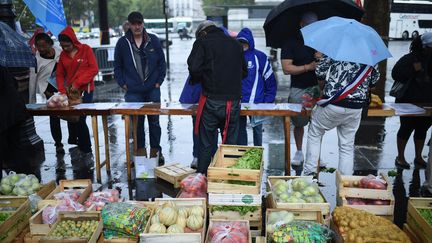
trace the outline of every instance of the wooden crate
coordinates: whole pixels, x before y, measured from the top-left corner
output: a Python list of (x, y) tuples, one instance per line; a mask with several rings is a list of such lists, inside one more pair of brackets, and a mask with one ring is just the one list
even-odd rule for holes
[(13, 241), (28, 225), (29, 218), (31, 217), (31, 209), (30, 204), (27, 197), (2, 197), (0, 200), (0, 208), (16, 208), (11, 216), (3, 222), (0, 226), (0, 242), (8, 243)]
[[(267, 209), (266, 212), (266, 218), (265, 222), (267, 226), (268, 218), (269, 214), (272, 212), (286, 211), (290, 212), (294, 214), (294, 219), (296, 220), (309, 221), (313, 221), (321, 224), (325, 224), (325, 221), (321, 212), (322, 211), (316, 210), (296, 210), (282, 209), (278, 208), (280, 209)], [(267, 238), (267, 229), (266, 227), (265, 235)]]
[[(77, 243), (81, 242), (86, 243), (94, 243), (98, 242), (99, 236), (101, 235), (103, 228), (103, 223), (101, 217), (101, 213), (96, 211), (90, 212), (60, 212), (58, 218), (56, 222), (52, 227), (50, 231), (47, 236), (43, 236), (40, 241), (40, 243)], [(55, 228), (58, 223), (65, 220), (79, 221), (88, 220), (98, 220), (98, 227), (93, 233), (89, 240), (81, 238), (63, 238), (61, 239), (48, 236)]]
[[(249, 221), (245, 220), (224, 220), (214, 219), (209, 221), (209, 226), (208, 228), (210, 231), (214, 223), (221, 222), (240, 222), (245, 224), (248, 229), (250, 229)], [(252, 243), (252, 238), (251, 233), (249, 230), (248, 237), (249, 238), (248, 241), (250, 243)], [(210, 242), (209, 236), (207, 230), (206, 239), (206, 243)]]
[(392, 219), (394, 217), (392, 217), (394, 213), (394, 206), (395, 202), (394, 200), (390, 200), (390, 204), (388, 205), (350, 205), (345, 197), (338, 197), (337, 200), (337, 206), (346, 206), (366, 211), (373, 214), (380, 216), (384, 216), (388, 219)]
[(251, 237), (254, 237), (261, 236), (263, 231), (263, 222), (261, 218), (259, 221), (253, 221), (249, 220), (250, 232)]
[[(230, 166), (234, 165), (238, 159), (248, 150), (253, 148), (257, 148), (263, 151), (263, 147), (244, 146), (226, 145), (220, 145), (208, 169), (208, 193), (214, 193), (245, 194), (261, 194), (261, 184), (263, 172), (263, 158), (261, 158), (261, 166), (259, 170), (241, 169), (227, 168)], [(254, 182), (254, 185), (248, 185), (228, 184), (229, 180), (248, 182)]]
[(353, 198), (371, 199), (386, 200), (394, 200), (392, 183), (390, 183), (388, 177), (384, 174), (380, 174), (382, 178), (386, 181), (387, 185), (387, 190), (373, 189), (364, 188), (348, 187), (344, 187), (344, 182), (347, 183), (359, 181), (366, 176), (351, 176), (341, 175), (337, 170), (336, 175), (337, 195), (338, 197)]
[(252, 242), (257, 243), (266, 243), (266, 237), (261, 236), (257, 236), (252, 238)]
[(93, 191), (92, 184), (90, 179), (79, 179), (75, 180), (60, 180), (59, 185), (45, 198), (47, 199), (41, 200), (38, 204), (38, 208), (39, 210), (43, 208), (44, 206), (49, 204), (52, 205), (57, 205), (61, 202), (59, 200), (55, 200), (54, 195), (60, 192), (69, 191), (67, 190), (72, 190), (72, 189), (81, 191), (81, 194), (78, 200), (79, 203), (84, 204), (84, 203)]
[[(209, 215), (210, 219), (238, 220), (239, 219), (243, 220), (256, 221), (261, 221), (262, 217), (262, 198), (260, 194), (256, 195), (242, 194), (217, 194), (209, 193)], [(213, 211), (214, 206), (253, 206), (257, 207), (257, 210), (253, 212), (249, 212), (245, 215), (241, 215), (238, 211)]]
[[(168, 234), (152, 234), (148, 233), (150, 227), (150, 219), (147, 224), (145, 231), (140, 237), (140, 242), (145, 243), (200, 243), (204, 242), (205, 239), (206, 229), (207, 211), (206, 198), (157, 198), (155, 201), (155, 209), (161, 206), (166, 202), (170, 201), (174, 202), (177, 206), (182, 207), (186, 207), (199, 206), (204, 209), (204, 224), (201, 233), (190, 233)], [(154, 209), (150, 218), (153, 217)]]
[[(36, 195), (40, 196), (43, 200), (44, 199), (56, 188), (56, 184), (55, 181), (50, 181), (49, 183), (43, 184), (42, 184), (40, 189), (36, 192)], [(14, 197), (16, 196), (10, 195), (0, 195), (0, 198), (7, 198)]]
[(417, 236), (414, 232), (408, 225), (408, 224), (405, 223), (403, 226), (403, 230), (406, 235), (410, 238), (411, 242), (415, 243), (418, 242), (422, 242)]
[(172, 184), (173, 184), (174, 188), (179, 188), (181, 180), (182, 180), (189, 175), (196, 172), (196, 170), (189, 167), (190, 166), (185, 166), (178, 163), (157, 167), (155, 169), (154, 174), (155, 172), (155, 177), (158, 178), (162, 179)]
[(419, 213), (418, 209), (422, 208), (427, 209), (425, 208), (432, 209), (432, 198), (409, 198), (408, 203), (407, 223), (410, 228), (423, 242), (427, 242), (432, 243), (432, 226), (428, 224), (426, 220)]
[[(321, 211), (321, 212), (323, 216), (327, 220), (329, 219), (330, 215), (330, 205), (326, 200), (326, 199), (320, 190), (319, 193), (322, 196), (325, 201), (324, 203), (290, 203), (278, 202), (276, 198), (276, 197), (271, 194), (272, 206), (275, 208), (279, 208), (295, 210), (312, 210)], [(271, 191), (273, 190), (273, 186), (274, 182), (280, 179), (282, 180), (286, 180), (291, 179), (300, 178), (300, 176), (269, 176), (268, 179), (268, 184), (269, 186)]]

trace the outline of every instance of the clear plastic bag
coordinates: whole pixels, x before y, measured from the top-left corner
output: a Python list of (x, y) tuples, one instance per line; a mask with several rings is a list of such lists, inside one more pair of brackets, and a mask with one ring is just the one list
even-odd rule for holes
[(70, 199), (74, 201), (78, 201), (82, 192), (77, 190), (69, 190), (67, 191), (61, 192), (54, 194), (54, 198), (57, 200), (59, 200)]
[(210, 243), (229, 243), (233, 242), (238, 243), (247, 243), (249, 239), (249, 230), (246, 223), (241, 221), (221, 222), (215, 221), (212, 225), (208, 233)]
[(113, 202), (118, 202), (120, 198), (119, 199), (119, 194), (118, 190), (114, 189), (106, 189), (106, 190), (99, 192), (93, 192), (87, 200), (84, 205), (88, 208), (92, 207), (93, 206), (95, 210), (100, 211), (104, 207), (106, 203)]
[(316, 222), (308, 221), (293, 221), (287, 224), (283, 224), (276, 228), (270, 236), (270, 242), (277, 243), (302, 243), (306, 242), (313, 243), (325, 243), (332, 239), (334, 232), (327, 227)]
[(57, 220), (58, 212), (68, 211), (70, 212), (79, 211), (83, 211), (85, 210), (84, 206), (76, 202), (70, 198), (71, 197), (66, 196), (61, 204), (54, 206), (47, 206), (42, 212), (42, 219), (44, 224), (52, 224)]
[(377, 189), (384, 190), (387, 188), (387, 184), (385, 180), (381, 179), (380, 177), (376, 177), (372, 175), (368, 175), (360, 180), (360, 187), (362, 188)]
[(68, 99), (67, 95), (56, 92), (56, 93), (47, 100), (47, 106), (51, 108), (66, 107), (69, 105)]
[(207, 180), (206, 176), (200, 173), (195, 173), (197, 174), (192, 174), (183, 179), (180, 184), (182, 190), (188, 192), (195, 192), (199, 191), (207, 193)]
[(107, 203), (101, 212), (104, 225), (104, 228), (115, 231), (132, 236), (137, 236), (144, 231), (145, 226), (149, 219), (151, 213), (149, 209), (122, 202)]

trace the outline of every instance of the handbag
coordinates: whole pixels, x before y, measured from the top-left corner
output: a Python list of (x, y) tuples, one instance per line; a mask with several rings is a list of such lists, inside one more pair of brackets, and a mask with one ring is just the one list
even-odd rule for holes
[(408, 81), (404, 83), (399, 81), (395, 81), (393, 84), (389, 93), (389, 95), (394, 97), (398, 99), (399, 98), (403, 97), (405, 93), (409, 86), (411, 80), (408, 80)]
[[(82, 103), (82, 91), (77, 90), (72, 88), (74, 81), (72, 81), (70, 85), (66, 87), (66, 94), (68, 98), (69, 107), (70, 106), (76, 105)], [(72, 123), (76, 123), (79, 122), (80, 116), (60, 116), (61, 119)], [(71, 79), (74, 80), (73, 78), (74, 78), (81, 64), (79, 61), (78, 66), (74, 72)]]

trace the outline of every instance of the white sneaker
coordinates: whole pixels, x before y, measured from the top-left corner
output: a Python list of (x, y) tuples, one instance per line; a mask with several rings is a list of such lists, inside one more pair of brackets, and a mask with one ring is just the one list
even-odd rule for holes
[(191, 168), (196, 169), (197, 169), (198, 158), (196, 157), (194, 157), (192, 162), (190, 166)]
[(296, 151), (294, 158), (291, 160), (291, 164), (295, 166), (297, 166), (301, 165), (304, 161), (304, 156), (302, 152), (303, 151)]

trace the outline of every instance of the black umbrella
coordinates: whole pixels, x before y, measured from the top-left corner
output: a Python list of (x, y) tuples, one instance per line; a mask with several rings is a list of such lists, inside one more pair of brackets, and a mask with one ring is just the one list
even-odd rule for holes
[(325, 19), (332, 16), (336, 16), (360, 20), (364, 13), (363, 9), (356, 5), (353, 0), (286, 0), (271, 10), (266, 19), (264, 27), (266, 38), (266, 45), (276, 48), (281, 48), (289, 37), (294, 37), (300, 34), (300, 26), (299, 25), (302, 14), (308, 11), (313, 11), (318, 17), (318, 19)]

